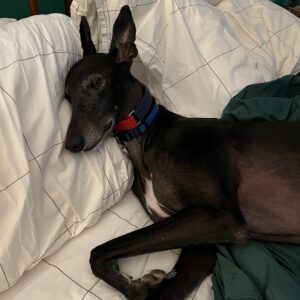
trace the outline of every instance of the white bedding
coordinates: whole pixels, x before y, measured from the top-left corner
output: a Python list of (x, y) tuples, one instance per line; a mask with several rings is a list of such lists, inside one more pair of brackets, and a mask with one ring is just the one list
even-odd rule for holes
[[(98, 244), (126, 232), (148, 225), (150, 221), (131, 192), (117, 205), (111, 206), (123, 197), (132, 180), (131, 165), (112, 138), (103, 148), (74, 156), (63, 149), (63, 142), (70, 115), (70, 106), (63, 100), (63, 82), (69, 68), (81, 55), (79, 35), (72, 21), (60, 15), (34, 17), (23, 21), (0, 25), (0, 44), (2, 51), (0, 62), (0, 135), (3, 141), (0, 156), (0, 271), (0, 291), (10, 288), (0, 294), (0, 299), (123, 299), (120, 295), (104, 283), (93, 276), (88, 265), (89, 251)], [(296, 38), (300, 30), (299, 20), (291, 14), (266, 0), (225, 0), (221, 1), (179, 0), (169, 1), (142, 0), (136, 1), (74, 0), (71, 9), (73, 18), (78, 25), (82, 14), (87, 15), (92, 31), (92, 37), (99, 51), (108, 51), (113, 22), (123, 4), (131, 5), (137, 29), (137, 42), (139, 57), (132, 68), (134, 72), (168, 108), (186, 116), (219, 117), (228, 100), (246, 85), (270, 80), (285, 75), (299, 72), (300, 40)], [(170, 271), (176, 259), (178, 252), (168, 251), (161, 254), (156, 254), (123, 261), (121, 267), (136, 277), (154, 268), (162, 267)], [(209, 277), (201, 287), (191, 295), (190, 299), (212, 299), (211, 281)], [(24, 271), (35, 266), (35, 268), (25, 273), (15, 285), (11, 287)], [(80, 231), (96, 223), (92, 228)]]
[(81, 49), (78, 32), (71, 19), (61, 15), (39, 16), (18, 22), (11, 22), (0, 25), (0, 135), (1, 139), (0, 164), (0, 292), (12, 286), (25, 270), (31, 268), (45, 256), (54, 252), (72, 237), (76, 236), (85, 228), (96, 223), (103, 212), (119, 200), (130, 186), (131, 180), (131, 165), (120, 150), (115, 140), (111, 139), (105, 146), (97, 151), (72, 155), (64, 149), (64, 139), (71, 113), (70, 106), (64, 99), (64, 80), (69, 69), (81, 56)]

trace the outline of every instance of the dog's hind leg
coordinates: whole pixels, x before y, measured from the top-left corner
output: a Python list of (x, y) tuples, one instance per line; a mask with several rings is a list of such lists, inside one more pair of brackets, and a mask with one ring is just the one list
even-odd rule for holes
[(196, 245), (194, 246), (190, 246), (183, 248), (180, 256), (174, 268), (175, 276), (169, 279), (164, 280), (158, 287), (154, 289), (146, 299), (149, 300), (180, 300), (184, 299), (204, 280), (207, 275), (211, 274), (216, 262), (216, 245)]
[(248, 239), (248, 233), (243, 224), (236, 220), (231, 212), (200, 207), (191, 207), (159, 222), (149, 226), (114, 239), (93, 249), (91, 253), (90, 262), (93, 273), (121, 292), (130, 300), (139, 300), (146, 299), (151, 290), (156, 288), (156, 285), (163, 281), (163, 275), (155, 276), (154, 282), (146, 280), (138, 280), (132, 281), (121, 274), (118, 269), (117, 260), (118, 258), (131, 256), (159, 251), (184, 247), (201, 244), (211, 244), (231, 242), (242, 242)]

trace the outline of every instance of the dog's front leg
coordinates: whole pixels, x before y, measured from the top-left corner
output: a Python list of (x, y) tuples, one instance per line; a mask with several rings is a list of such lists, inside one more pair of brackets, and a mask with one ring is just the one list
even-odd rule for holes
[(129, 300), (136, 300), (145, 299), (150, 290), (156, 286), (161, 280), (157, 274), (153, 274), (153, 280), (149, 280), (149, 276), (144, 279), (133, 281), (128, 279), (121, 274), (118, 269), (116, 260), (117, 258), (126, 257), (154, 252), (163, 250), (179, 248), (201, 244), (211, 244), (231, 242), (241, 242), (248, 239), (248, 234), (244, 226), (237, 221), (230, 212), (222, 210), (216, 210), (199, 207), (193, 207), (182, 211), (170, 217), (152, 225), (119, 237), (108, 242), (93, 249), (91, 253), (90, 263), (94, 274), (102, 279), (125, 295)]

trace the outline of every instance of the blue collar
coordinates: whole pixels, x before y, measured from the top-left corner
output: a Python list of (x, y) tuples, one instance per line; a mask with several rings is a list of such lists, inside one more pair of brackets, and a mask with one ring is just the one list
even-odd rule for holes
[(116, 125), (114, 130), (116, 135), (119, 140), (124, 141), (130, 141), (146, 132), (154, 122), (159, 111), (159, 107), (155, 100), (151, 95), (148, 89), (146, 88), (143, 98), (137, 109), (132, 111), (127, 118), (123, 119)]

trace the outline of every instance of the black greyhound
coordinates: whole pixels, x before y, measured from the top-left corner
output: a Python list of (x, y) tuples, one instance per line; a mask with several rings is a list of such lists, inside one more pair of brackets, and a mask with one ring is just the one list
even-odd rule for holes
[[(227, 122), (215, 119), (186, 118), (171, 112), (157, 104), (145, 86), (131, 75), (130, 67), (138, 52), (134, 43), (136, 31), (129, 7), (123, 6), (113, 28), (113, 34), (109, 54), (97, 54), (91, 40), (89, 26), (84, 16), (81, 21), (80, 30), (84, 57), (72, 67), (66, 82), (66, 96), (72, 104), (73, 112), (66, 139), (66, 148), (73, 152), (91, 149), (113, 132), (125, 146), (135, 167), (134, 191), (146, 210), (156, 223), (147, 227), (114, 239), (92, 250), (90, 260), (93, 273), (121, 292), (129, 299), (135, 300), (148, 299), (184, 299), (213, 269), (216, 259), (215, 243), (241, 243), (251, 239), (300, 244), (300, 124), (283, 122)], [(118, 258), (138, 255), (173, 248), (184, 248), (171, 274), (156, 270), (136, 281), (120, 274), (117, 262)]]

